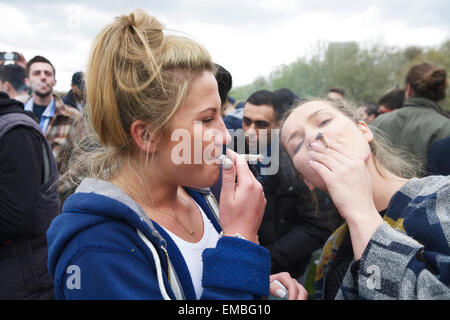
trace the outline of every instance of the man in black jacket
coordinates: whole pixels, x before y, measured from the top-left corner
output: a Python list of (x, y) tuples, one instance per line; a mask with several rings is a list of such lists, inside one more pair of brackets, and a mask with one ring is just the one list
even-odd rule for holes
[(84, 77), (83, 73), (80, 71), (73, 74), (72, 79), (71, 86), (71, 90), (62, 99), (65, 105), (68, 105), (77, 109), (82, 112), (84, 107), (85, 101), (85, 88)]
[(58, 177), (56, 163), (49, 145), (42, 134), (37, 121), (31, 113), (25, 111), (22, 103), (16, 100), (10, 99), (6, 93), (0, 91), (0, 182), (0, 248), (0, 299), (51, 299), (53, 295), (53, 287), (47, 271), (47, 251), (46, 232), (51, 220), (59, 213), (59, 201), (56, 182)]

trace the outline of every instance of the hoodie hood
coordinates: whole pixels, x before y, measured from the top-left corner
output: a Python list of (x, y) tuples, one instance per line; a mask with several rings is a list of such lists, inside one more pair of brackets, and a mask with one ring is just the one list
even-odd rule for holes
[(53, 220), (50, 227), (47, 232), (47, 238), (49, 254), (48, 255), (48, 267), (50, 275), (53, 277), (55, 273), (58, 260), (59, 260), (63, 251), (69, 242), (78, 234), (84, 230), (99, 224), (118, 219), (124, 220), (133, 227), (139, 230), (152, 242), (160, 245), (166, 246), (166, 242), (155, 227), (151, 220), (146, 215), (142, 208), (138, 205), (125, 193), (118, 187), (106, 181), (90, 178), (86, 178), (81, 183), (74, 194), (67, 198), (62, 209), (62, 213)]
[(3, 108), (12, 105), (21, 105), (22, 109), (24, 108), (23, 103), (17, 100), (11, 99), (7, 93), (0, 91), (0, 108)]
[(27, 111), (24, 110), (24, 104), (18, 100), (12, 99), (9, 98), (8, 94), (5, 93), (0, 91), (0, 115), (11, 113), (22, 113), (26, 114), (32, 118), (38, 123), (39, 123), (39, 121), (35, 115), (31, 112)]

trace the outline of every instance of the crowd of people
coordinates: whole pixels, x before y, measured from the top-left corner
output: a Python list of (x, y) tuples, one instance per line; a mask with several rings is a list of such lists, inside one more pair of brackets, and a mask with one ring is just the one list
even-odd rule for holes
[[(11, 62), (0, 60), (0, 299), (260, 299), (268, 296), (293, 300), (316, 299), (450, 299), (450, 118), (438, 103), (445, 98), (448, 85), (447, 70), (426, 62), (413, 66), (405, 76), (405, 88), (389, 91), (376, 102), (353, 103), (347, 99), (345, 88), (333, 87), (321, 97), (300, 97), (288, 88), (255, 91), (242, 102), (231, 97), (232, 75), (224, 67), (216, 64), (203, 46), (184, 36), (164, 33), (164, 25), (140, 9), (117, 18), (96, 35), (86, 69), (73, 74), (70, 90), (62, 97), (55, 94), (56, 68), (47, 58), (38, 55), (29, 60), (17, 52)], [(306, 275), (315, 266), (314, 296), (304, 288)], [(174, 139), (174, 132), (184, 132), (184, 141)], [(174, 162), (175, 149), (185, 161)], [(246, 155), (257, 154), (257, 160), (246, 161)], [(209, 152), (208, 159), (196, 158)]]

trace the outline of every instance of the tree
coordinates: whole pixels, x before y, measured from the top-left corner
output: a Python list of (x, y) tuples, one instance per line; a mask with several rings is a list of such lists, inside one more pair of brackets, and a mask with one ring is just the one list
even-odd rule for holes
[[(341, 42), (333, 43), (319, 42), (312, 48), (309, 57), (302, 57), (288, 65), (281, 65), (274, 69), (268, 78), (259, 77), (249, 85), (232, 89), (230, 94), (237, 99), (246, 99), (255, 91), (263, 89), (275, 90), (281, 88), (288, 88), (302, 98), (325, 96), (330, 87), (343, 87), (347, 93), (347, 98), (356, 102), (367, 102), (376, 101), (388, 91), (404, 86), (404, 79), (409, 68), (418, 63), (426, 61), (439, 65), (450, 71), (450, 39), (435, 48), (427, 48), (412, 46), (402, 49), (394, 47), (390, 47), (377, 43), (365, 45), (355, 42)], [(450, 111), (450, 103), (447, 98), (440, 105)]]

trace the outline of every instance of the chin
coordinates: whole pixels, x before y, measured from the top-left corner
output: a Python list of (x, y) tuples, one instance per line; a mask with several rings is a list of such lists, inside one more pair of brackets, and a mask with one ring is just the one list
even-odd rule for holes
[(218, 181), (219, 180), (221, 167), (220, 166), (216, 164), (211, 164), (213, 165), (208, 165), (208, 173), (206, 177), (205, 175), (205, 186), (203, 187), (210, 187), (217, 183)]
[(308, 187), (311, 191), (312, 187), (314, 189), (318, 189), (322, 191), (328, 192), (327, 187), (324, 181), (321, 177), (316, 174), (309, 174), (309, 175), (303, 178), (301, 176), (300, 178)]
[(220, 166), (216, 164), (207, 164), (197, 175), (196, 173), (195, 178), (189, 180), (185, 185), (185, 186), (195, 188), (208, 188), (216, 184), (219, 179), (220, 175)]

